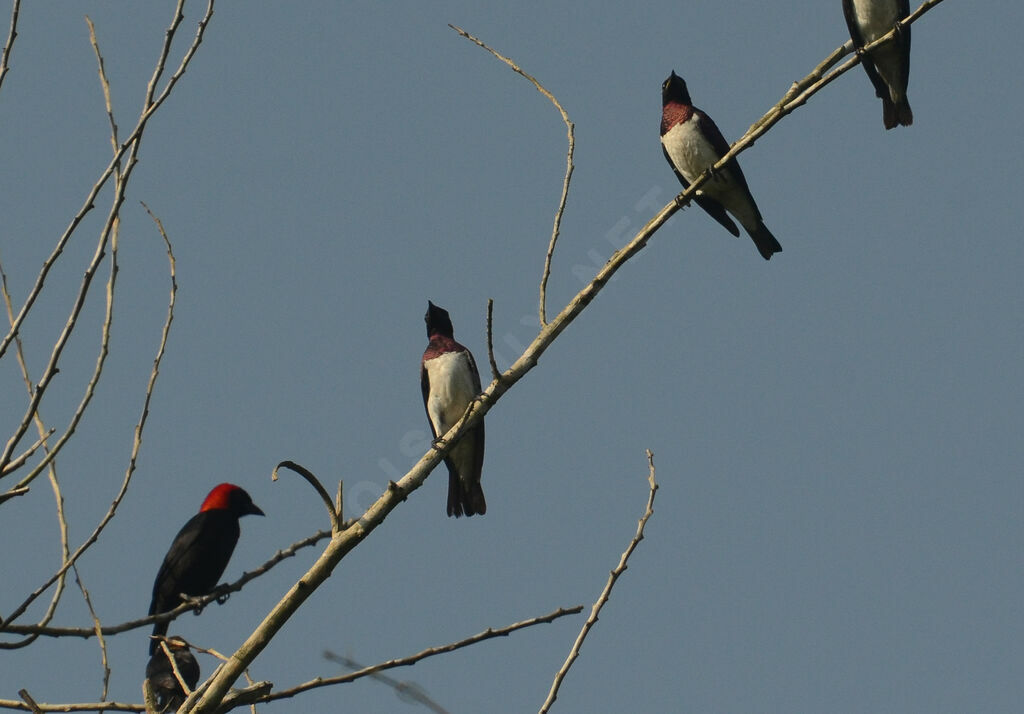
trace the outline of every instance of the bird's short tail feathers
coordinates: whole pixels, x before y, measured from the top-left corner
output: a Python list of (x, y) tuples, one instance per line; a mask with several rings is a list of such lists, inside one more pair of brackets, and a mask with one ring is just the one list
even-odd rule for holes
[(486, 513), (486, 503), (483, 491), (479, 482), (472, 483), (467, 486), (458, 478), (454, 475), (450, 475), (449, 482), (447, 510), (448, 516), (460, 517), (465, 516), (482, 515)]
[(773, 254), (782, 251), (782, 246), (768, 229), (762, 221), (753, 231), (748, 231), (762, 257), (766, 260), (769, 260)]
[[(153, 636), (165, 636), (168, 630), (169, 622), (167, 621), (155, 623), (152, 632)], [(159, 641), (151, 638), (150, 640), (149, 651), (151, 657), (159, 647)]]
[(907, 98), (903, 97), (900, 101), (894, 102), (888, 99), (883, 99), (883, 121), (886, 129), (891, 129), (897, 126), (910, 126), (913, 122), (913, 114)]

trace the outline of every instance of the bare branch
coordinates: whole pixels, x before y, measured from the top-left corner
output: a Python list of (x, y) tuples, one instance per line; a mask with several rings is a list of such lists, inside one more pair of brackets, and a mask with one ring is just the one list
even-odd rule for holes
[(283, 467), (297, 473), (301, 476), (313, 487), (324, 503), (330, 516), (333, 534), (339, 533), (342, 528), (340, 517), (330, 496), (326, 490), (313, 473), (292, 461), (287, 460), (279, 463), (274, 469), (272, 473), (272, 480), (278, 481), (278, 470)]
[(574, 126), (567, 113), (554, 95), (540, 84), (538, 80), (520, 68), (514, 61), (498, 52), (464, 30), (454, 25), (448, 25), (459, 34), (490, 53), (533, 84), (538, 91), (550, 100), (559, 113), (567, 128), (567, 142), (566, 171), (559, 203), (554, 219), (552, 233), (545, 259), (540, 286), (539, 309), (539, 319), (541, 327), (546, 326), (546, 287), (550, 273), (551, 263), (555, 247), (560, 231), (560, 226), (567, 200), (574, 166), (573, 160), (574, 150)]
[[(108, 636), (114, 635), (140, 628), (150, 626), (156, 622), (172, 620), (184, 613), (200, 609), (223, 595), (240, 591), (247, 583), (263, 575), (280, 562), (295, 555), (298, 550), (314, 545), (318, 542), (331, 536), (331, 531), (322, 530), (305, 538), (278, 552), (255, 570), (245, 572), (236, 582), (219, 587), (209, 594), (194, 598), (189, 602), (184, 602), (167, 612), (114, 625), (110, 625), (102, 627), (102, 634)], [(86, 639), (96, 635), (94, 628), (84, 627), (44, 627), (36, 625), (21, 625), (5, 624), (14, 618), (10, 616), (0, 628), (0, 631), (18, 634), (52, 637), (78, 637)], [(12, 648), (6, 643), (0, 643), (0, 649)], [(348, 521), (344, 526), (349, 526)]]
[(110, 711), (144, 712), (146, 708), (142, 705), (113, 702), (56, 704), (37, 704), (35, 709), (31, 708), (28, 704), (22, 701), (6, 699), (0, 699), (0, 708), (24, 711), (37, 712), (84, 712), (95, 711), (99, 712)]
[(65, 230), (51, 254), (45, 261), (25, 302), (16, 317), (10, 331), (0, 342), (0, 358), (4, 354), (40, 293), (50, 270), (63, 251), (68, 241), (84, 217), (94, 206), (94, 200), (127, 153), (132, 152), (127, 171), (131, 169), (137, 155), (137, 147), (149, 119), (165, 101), (186, 69), (201, 43), (207, 26), (213, 14), (213, 0), (209, 0), (206, 12), (200, 20), (192, 43), (184, 55), (176, 71), (168, 81), (161, 93), (154, 100), (152, 97), (156, 82), (162, 72), (174, 33), (183, 16), (181, 10), (184, 0), (179, 0), (174, 19), (168, 31), (153, 78), (147, 90), (145, 107), (131, 134), (118, 150), (88, 194), (82, 207)]
[[(21, 467), (34, 452), (42, 445), (46, 442), (48, 438), (54, 434), (56, 430), (54, 428), (50, 428), (32, 445), (24, 452), (19, 456), (13, 459), (8, 463), (0, 477), (5, 476)], [(31, 382), (29, 386), (31, 391)]]
[[(399, 680), (375, 671), (368, 676), (373, 679), (393, 689), (397, 697), (403, 701), (421, 704), (438, 714), (449, 714), (447, 710), (430, 698), (421, 686), (408, 680)], [(350, 657), (339, 655), (328, 650), (323, 653), (324, 658), (356, 672), (366, 667)]]
[(21, 487), (19, 488), (14, 488), (4, 493), (0, 494), (0, 503), (15, 497), (24, 495), (30, 491), (29, 487)]
[[(64, 510), (64, 502), (54, 463), (51, 460), (48, 470), (49, 477), (55, 500), (55, 509), (57, 517), (62, 560), (66, 562), (69, 555), (69, 532)], [(54, 616), (65, 587), (66, 578), (63, 574), (57, 581), (57, 586), (46, 609), (36, 626), (46, 626)], [(29, 397), (31, 398), (33, 383), (24, 354), (23, 346), (20, 338), (16, 338), (16, 357)], [(38, 409), (32, 417), (40, 436), (37, 444), (48, 450), (47, 438), (54, 433), (53, 429), (47, 429)], [(13, 308), (6, 282), (6, 276), (0, 268), (0, 277), (5, 305), (9, 321), (13, 321)], [(29, 646), (38, 636), (32, 635), (16, 643), (11, 643), (12, 648)], [(20, 486), (27, 492), (29, 486)], [(35, 446), (29, 451), (35, 451)]]
[[(102, 688), (100, 696), (101, 700), (105, 700), (108, 694), (109, 680), (111, 672), (108, 659), (108, 653), (105, 639), (102, 632), (102, 625), (92, 603), (89, 593), (81, 579), (77, 564), (73, 568), (75, 580), (78, 586), (86, 604), (94, 624), (94, 632), (96, 633), (101, 655), (101, 662), (104, 672), (102, 682)], [(175, 666), (175, 661), (171, 659), (172, 667)]]
[(372, 675), (385, 670), (403, 666), (409, 666), (429, 657), (454, 651), (491, 638), (506, 636), (517, 630), (539, 624), (548, 623), (563, 616), (580, 613), (583, 608), (582, 604), (571, 608), (561, 608), (546, 615), (521, 621), (496, 630), (491, 628), (470, 637), (449, 644), (429, 648), (411, 656), (395, 659), (369, 666), (348, 674), (326, 678), (318, 678), (291, 688), (268, 695), (263, 701), (271, 701), (292, 697), (309, 690), (321, 687), (344, 683)]
[(111, 129), (111, 139), (112, 149), (116, 156), (118, 147), (117, 134), (117, 126), (113, 114), (110, 86), (105, 71), (104, 61), (101, 52), (99, 48), (94, 25), (87, 14), (84, 19), (88, 25), (91, 43), (98, 62), (98, 71), (104, 95), (106, 110)]
[(655, 471), (652, 452), (647, 449), (646, 454), (649, 468), (648, 479), (650, 491), (645, 511), (639, 521), (635, 535), (622, 555), (618, 564), (611, 572), (608, 580), (598, 599), (592, 607), (590, 615), (584, 624), (565, 662), (557, 672), (548, 695), (538, 714), (546, 714), (556, 699), (561, 684), (578, 655), (583, 643), (592, 627), (596, 624), (600, 611), (609, 598), (616, 581), (626, 571), (628, 559), (644, 536), (644, 529), (653, 512), (653, 504), (658, 487), (655, 477)]
[(0, 86), (2, 86), (3, 81), (9, 69), (9, 59), (17, 33), (17, 24), (20, 7), (20, 0), (13, 0), (10, 26), (8, 36), (3, 49), (2, 54), (0, 54)]
[[(166, 346), (173, 315), (177, 289), (174, 257), (172, 247), (160, 221), (150, 212), (156, 223), (168, 253), (171, 288), (167, 316), (162, 329), (161, 339), (150, 375), (143, 403), (142, 414), (135, 430), (132, 450), (126, 472), (120, 488), (107, 512), (90, 535), (63, 564), (55, 574), (26, 598), (24, 602), (0, 624), (0, 631), (10, 629), (6, 626), (18, 618), (31, 604), (37, 597), (54, 583), (62, 579), (67, 571), (77, 560), (97, 539), (116, 512), (118, 506), (126, 493), (134, 471), (141, 445), (143, 431), (148, 418), (149, 406), (159, 372), (159, 368)], [(107, 316), (104, 329), (104, 345), (109, 335), (109, 321), (111, 317), (112, 301), (111, 291), (113, 287), (108, 286)], [(51, 462), (53, 455), (52, 451), (37, 468)], [(111, 282), (116, 272), (116, 261), (112, 260)], [(116, 253), (116, 233), (112, 253)], [(0, 649), (8, 645), (0, 643)], [(95, 371), (93, 380), (98, 378)]]

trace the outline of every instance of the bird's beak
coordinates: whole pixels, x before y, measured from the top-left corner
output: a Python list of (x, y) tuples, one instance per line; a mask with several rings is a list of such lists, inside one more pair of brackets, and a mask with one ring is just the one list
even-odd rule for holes
[(259, 507), (252, 503), (249, 508), (246, 510), (245, 514), (265, 516), (265, 514)]

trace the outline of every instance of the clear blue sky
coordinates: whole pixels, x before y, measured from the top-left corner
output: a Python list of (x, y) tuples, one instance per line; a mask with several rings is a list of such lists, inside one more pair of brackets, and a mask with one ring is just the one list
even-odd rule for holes
[[(1018, 37), (1024, 10), (947, 1), (914, 26), (910, 94), (916, 124), (886, 132), (871, 84), (857, 67), (740, 157), (753, 194), (784, 251), (768, 263), (694, 207), (673, 218), (487, 418), (486, 517), (445, 518), (446, 473), (439, 471), (350, 556), (250, 670), (281, 688), (338, 670), (320, 657), (326, 647), (371, 664), (596, 597), (633, 532), (646, 498), (644, 448), (654, 450), (661, 490), (644, 540), (561, 691), (556, 712), (1014, 712), (1024, 698), (1021, 439), (1024, 353), (1020, 179)], [(450, 310), (457, 336), (484, 363), (486, 298), (494, 298), (496, 345), (503, 368), (534, 335), (538, 280), (564, 170), (565, 129), (550, 104), (525, 81), (445, 26), (454, 22), (514, 58), (558, 96), (577, 125), (576, 172), (550, 287), (550, 311), (560, 308), (614, 249), (680, 189), (658, 146), (661, 83), (673, 68), (732, 140), (847, 36), (839, 0), (819, 3), (515, 3), (220, 3), (193, 66), (147, 132), (124, 212), (112, 354), (92, 410), (59, 462), (75, 544), (91, 531), (120, 484), (167, 301), (166, 255), (140, 200), (160, 215), (177, 249), (179, 304), (134, 484), (117, 518), (80, 566), (104, 624), (143, 616), (156, 568), (174, 534), (218, 481), (243, 484), (268, 517), (245, 519), (230, 579), (328, 522), (319, 501), (298, 478), (268, 479), (275, 463), (291, 458), (346, 489), (346, 516), (372, 499), (421, 455), (428, 432), (417, 380), (427, 298)], [(168, 3), (24, 3), (10, 72), (0, 92), (0, 254), (17, 302), (110, 155), (107, 125), (83, 13), (95, 20), (122, 132), (132, 126), (172, 9)], [(582, 615), (400, 670), (451, 712), (536, 711), (583, 621)], [(0, 506), (0, 613), (6, 613), (59, 564), (50, 487), (37, 480), (30, 495)], [(40, 702), (96, 701), (101, 670), (95, 642), (41, 641), (26, 650), (0, 653), (0, 699), (25, 686)], [(230, 653), (313, 559), (308, 550), (200, 617), (183, 616), (171, 631)], [(34, 374), (45, 364), (107, 208), (103, 200), (72, 243), (23, 335)], [(103, 292), (96, 292), (42, 412), (54, 427), (66, 423), (94, 360)], [(260, 711), (415, 711), (379, 684), (365, 680)], [(111, 699), (139, 702), (147, 632), (111, 637)], [(0, 363), (4, 440), (22, 414), (24, 389), (11, 358)], [(88, 626), (80, 595), (70, 591), (53, 624)], [(189, 6), (177, 58), (202, 8)]]

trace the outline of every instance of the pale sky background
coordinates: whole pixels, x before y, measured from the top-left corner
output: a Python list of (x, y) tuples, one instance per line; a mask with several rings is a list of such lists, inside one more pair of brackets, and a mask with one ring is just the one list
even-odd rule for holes
[[(784, 251), (769, 263), (694, 207), (674, 217), (487, 417), (486, 517), (445, 517), (446, 472), (439, 470), (342, 564), (250, 669), (280, 689), (340, 670), (320, 656), (327, 647), (371, 664), (595, 598), (633, 533), (647, 496), (645, 447), (654, 451), (661, 488), (647, 533), (561, 690), (554, 712), (1017, 712), (1024, 697), (1022, 413), (1024, 350), (1020, 178), (1019, 4), (948, 1), (914, 25), (910, 94), (916, 124), (886, 132), (872, 87), (860, 67), (832, 85), (740, 157), (753, 194)], [(422, 454), (428, 430), (417, 380), (428, 298), (450, 310), (457, 336), (485, 364), (485, 301), (495, 299), (495, 344), (504, 369), (535, 333), (537, 285), (564, 170), (565, 129), (551, 105), (523, 79), (446, 27), (456, 23), (516, 60), (558, 96), (577, 125), (576, 171), (548, 296), (554, 314), (625, 239), (680, 189), (659, 148), (660, 84), (673, 68), (687, 80), (694, 100), (732, 141), (847, 36), (839, 0), (814, 3), (331, 3), (220, 3), (193, 65), (147, 131), (124, 211), (112, 352), (93, 407), (59, 462), (75, 545), (89, 534), (121, 482), (168, 298), (165, 250), (139, 200), (160, 215), (177, 251), (179, 303), (134, 483), (117, 517), (80, 566), (104, 624), (144, 615), (155, 572), (175, 533), (218, 481), (243, 484), (268, 517), (244, 519), (228, 580), (327, 523), (321, 503), (296, 476), (270, 482), (273, 465), (291, 458), (346, 491), (346, 516), (368, 503)], [(10, 72), (0, 92), (0, 253), (16, 302), (23, 301), (41, 263), (109, 159), (108, 127), (83, 14), (95, 20), (122, 133), (132, 127), (173, 7), (170, 3), (24, 2)], [(584, 618), (583, 614), (389, 673), (417, 684), (451, 713), (537, 711)], [(59, 566), (52, 493), (41, 478), (29, 495), (0, 505), (0, 613), (7, 613)], [(27, 649), (0, 652), (0, 699), (25, 687), (40, 702), (97, 701), (101, 671), (96, 641), (41, 640)], [(315, 557), (308, 549), (198, 618), (184, 615), (170, 631), (230, 653)], [(31, 370), (41, 372), (107, 212), (108, 190), (66, 251), (24, 333)], [(41, 412), (52, 426), (65, 424), (94, 362), (104, 299), (96, 289)], [(368, 678), (259, 711), (423, 712)], [(140, 702), (147, 629), (110, 637), (111, 699)], [(3, 440), (23, 413), (25, 391), (10, 355), (0, 365)], [(88, 626), (80, 594), (68, 591), (53, 625)], [(203, 7), (190, 5), (173, 57), (181, 57)]]

